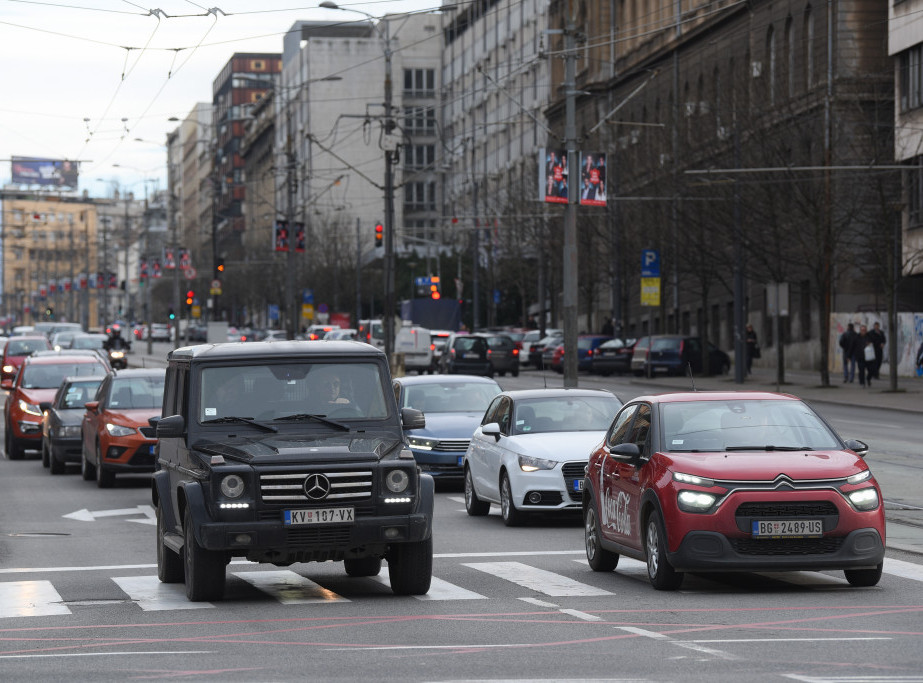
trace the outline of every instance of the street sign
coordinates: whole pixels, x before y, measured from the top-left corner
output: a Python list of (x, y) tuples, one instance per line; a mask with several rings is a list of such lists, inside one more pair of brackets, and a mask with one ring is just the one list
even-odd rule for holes
[(655, 278), (651, 278), (641, 277), (641, 305), (655, 307), (660, 306), (661, 300), (661, 281), (659, 277)]
[(210, 295), (222, 295), (222, 284), (219, 279), (215, 279), (211, 281), (210, 288)]
[(414, 280), (415, 286), (420, 287), (427, 286), (431, 284), (431, 278), (424, 276), (422, 277), (416, 277)]
[(642, 250), (641, 269), (641, 278), (659, 278), (661, 274), (659, 254), (658, 250), (648, 249)]
[(197, 273), (194, 267), (190, 266), (183, 271), (184, 275), (187, 280), (192, 280), (196, 278)]

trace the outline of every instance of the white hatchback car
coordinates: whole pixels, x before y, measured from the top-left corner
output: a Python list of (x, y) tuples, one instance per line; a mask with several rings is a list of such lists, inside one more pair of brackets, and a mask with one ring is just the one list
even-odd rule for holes
[(499, 504), (502, 518), (508, 527), (522, 524), (530, 512), (581, 511), (584, 472), (590, 455), (603, 438), (622, 403), (613, 393), (604, 390), (555, 388), (509, 391), (498, 394), (491, 403), (472, 437), (464, 459), (465, 504), (467, 513), (472, 516), (487, 515), (491, 503)]

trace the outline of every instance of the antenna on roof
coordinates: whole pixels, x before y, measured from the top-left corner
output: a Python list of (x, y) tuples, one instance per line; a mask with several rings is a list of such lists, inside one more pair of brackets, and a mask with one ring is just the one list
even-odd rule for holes
[(687, 374), (691, 380), (692, 386), (692, 391), (697, 391), (695, 384), (694, 378), (691, 365), (691, 362), (687, 362)]

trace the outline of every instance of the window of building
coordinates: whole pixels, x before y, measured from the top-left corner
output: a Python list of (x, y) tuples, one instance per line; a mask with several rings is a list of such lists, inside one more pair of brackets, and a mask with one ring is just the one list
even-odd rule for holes
[(404, 109), (404, 127), (407, 133), (412, 134), (435, 134), (436, 126), (435, 109), (431, 107), (409, 107)]
[(787, 96), (790, 98), (794, 96), (794, 73), (795, 73), (794, 34), (793, 21), (790, 15), (786, 20), (785, 27), (784, 44), (785, 57), (786, 61), (785, 68), (785, 75), (787, 90)]
[(815, 75), (814, 56), (813, 48), (815, 35), (814, 19), (810, 4), (805, 8), (804, 21), (803, 50), (803, 61), (805, 72), (805, 87), (809, 89), (813, 88)]
[(414, 183), (408, 183), (405, 187), (405, 194), (404, 211), (431, 211), (436, 209), (436, 186), (435, 182), (418, 182)]
[(405, 162), (405, 167), (410, 170), (431, 169), (435, 162), (435, 145), (406, 145), (404, 154)]
[(404, 69), (404, 95), (415, 97), (435, 97), (435, 69)]
[(776, 39), (773, 26), (770, 26), (767, 31), (766, 46), (767, 92), (770, 105), (774, 105), (776, 96), (777, 63), (776, 56)]
[(901, 53), (899, 59), (899, 69), (898, 80), (900, 108), (903, 113), (923, 106), (923, 44), (918, 44)]

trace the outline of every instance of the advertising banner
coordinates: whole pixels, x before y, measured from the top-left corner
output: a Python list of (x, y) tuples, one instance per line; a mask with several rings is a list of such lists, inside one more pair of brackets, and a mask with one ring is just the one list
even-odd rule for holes
[(641, 305), (655, 307), (660, 306), (661, 300), (661, 279), (657, 277), (646, 278), (642, 276), (641, 281)]
[(13, 156), (11, 160), (12, 164), (12, 183), (17, 184), (77, 188), (78, 184), (78, 163), (65, 160)]
[(273, 228), (273, 247), (275, 252), (287, 252), (289, 249), (289, 241), (290, 241), (288, 225), (287, 221), (275, 221)]
[(540, 149), (539, 168), (539, 196), (541, 201), (552, 203), (568, 204), (568, 179), (567, 154), (565, 150), (548, 150)]
[(602, 152), (590, 152), (580, 151), (580, 157), (581, 163), (580, 167), (581, 177), (579, 204), (586, 206), (606, 206), (606, 154)]

